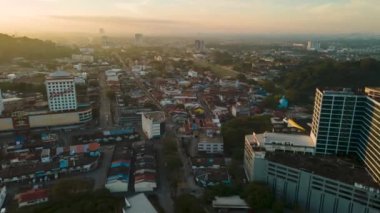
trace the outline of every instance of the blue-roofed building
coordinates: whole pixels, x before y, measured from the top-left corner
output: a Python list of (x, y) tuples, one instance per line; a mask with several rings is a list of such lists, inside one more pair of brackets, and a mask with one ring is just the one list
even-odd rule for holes
[(115, 147), (113, 158), (113, 159), (111, 163), (110, 168), (108, 172), (107, 180), (105, 186), (110, 192), (114, 193), (123, 192), (127, 192), (128, 190), (129, 183), (130, 177), (130, 164), (132, 156), (132, 151), (133, 150), (129, 149), (128, 145), (119, 145)]
[(119, 166), (121, 167), (111, 168), (109, 171), (109, 172), (105, 186), (107, 189), (114, 193), (119, 192), (126, 192), (128, 191), (129, 179), (130, 179), (129, 176), (130, 169), (129, 167)]
[(282, 96), (282, 97), (279, 101), (279, 103), (278, 108), (281, 109), (287, 109), (288, 107), (289, 102), (288, 101), (285, 97), (286, 96)]

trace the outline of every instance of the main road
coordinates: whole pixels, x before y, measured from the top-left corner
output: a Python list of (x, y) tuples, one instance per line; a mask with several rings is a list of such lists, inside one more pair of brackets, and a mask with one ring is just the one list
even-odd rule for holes
[(110, 126), (112, 126), (111, 107), (111, 103), (107, 94), (108, 89), (107, 88), (105, 76), (105, 73), (103, 72), (99, 72), (98, 78), (99, 80), (99, 84), (101, 92), (100, 96), (100, 100), (99, 119), (99, 124), (100, 128), (105, 129)]
[[(174, 204), (171, 191), (170, 184), (168, 180), (168, 174), (166, 166), (165, 168), (165, 163), (163, 159), (163, 153), (162, 144), (159, 143), (154, 145), (156, 146), (158, 157), (157, 162), (159, 171), (158, 188), (156, 192), (160, 204), (166, 213), (174, 213)], [(115, 57), (119, 60), (123, 67), (126, 72), (134, 77), (136, 87), (143, 91), (148, 98), (161, 110), (163, 109), (158, 100), (154, 97), (152, 95), (144, 85), (142, 79), (137, 75), (130, 71), (129, 66), (127, 66), (124, 60), (119, 55), (115, 53)]]

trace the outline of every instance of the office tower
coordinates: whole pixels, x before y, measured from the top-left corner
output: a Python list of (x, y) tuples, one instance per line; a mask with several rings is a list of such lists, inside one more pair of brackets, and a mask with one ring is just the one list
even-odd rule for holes
[(76, 92), (75, 87), (74, 77), (68, 73), (63, 71), (56, 71), (47, 76), (45, 83), (47, 91), (48, 103), (50, 111), (55, 112), (65, 111), (72, 110), (76, 110), (77, 108)]
[(319, 50), (320, 48), (320, 42), (318, 41), (308, 41), (307, 46), (307, 50), (312, 51)]
[(355, 153), (357, 149), (357, 144), (360, 134), (360, 124), (359, 122), (366, 98), (364, 95), (357, 94), (348, 89), (340, 90), (324, 90), (316, 89), (313, 118), (311, 132), (311, 136), (316, 145), (316, 152), (322, 154), (344, 154)]
[(143, 42), (143, 34), (139, 33), (136, 33), (135, 36), (135, 41), (138, 45), (139, 44)]
[(316, 145), (316, 153), (323, 154), (335, 154), (339, 155), (356, 154), (364, 163), (375, 180), (380, 181), (380, 103), (378, 97), (380, 90), (379, 88), (366, 88), (365, 92), (354, 92), (348, 89), (334, 90), (323, 90), (317, 89), (316, 92), (311, 134), (312, 139)]
[(205, 50), (205, 45), (203, 40), (195, 40), (194, 46), (196, 51), (201, 52)]

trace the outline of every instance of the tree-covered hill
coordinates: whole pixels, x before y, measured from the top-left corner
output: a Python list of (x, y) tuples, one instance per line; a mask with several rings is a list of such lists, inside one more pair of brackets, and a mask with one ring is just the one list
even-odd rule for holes
[(298, 66), (298, 68), (287, 72), (281, 77), (279, 85), (284, 91), (287, 97), (294, 103), (310, 103), (313, 99), (316, 87), (339, 87), (360, 88), (366, 86), (380, 86), (380, 62), (373, 59), (363, 59), (359, 61), (349, 62), (339, 62), (331, 60), (326, 60), (316, 61)]
[(69, 47), (60, 46), (52, 42), (48, 41), (44, 41), (37, 39), (33, 39), (26, 37), (14, 37), (4, 34), (0, 34), (0, 63), (11, 61), (10, 60), (15, 57), (23, 57), (27, 59), (51, 59), (59, 57), (70, 56), (75, 50)]

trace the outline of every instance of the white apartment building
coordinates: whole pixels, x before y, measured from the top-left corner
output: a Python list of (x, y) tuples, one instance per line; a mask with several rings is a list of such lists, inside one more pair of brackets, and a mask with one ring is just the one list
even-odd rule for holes
[(143, 131), (147, 137), (149, 139), (156, 138), (160, 138), (163, 133), (164, 133), (165, 129), (165, 113), (161, 111), (158, 111), (154, 112), (146, 112), (142, 114), (142, 127)]
[(57, 112), (73, 110), (77, 110), (77, 103), (75, 85), (74, 77), (68, 73), (63, 71), (56, 71), (47, 76), (45, 83), (47, 91), (49, 110), (53, 112)]
[(199, 137), (199, 140), (197, 148), (198, 148), (198, 152), (204, 152), (209, 154), (222, 153), (224, 152), (224, 146), (222, 137), (218, 136), (213, 136), (205, 134), (201, 134)]
[(266, 132), (262, 134), (255, 134), (255, 133), (245, 136), (244, 157), (244, 167), (247, 178), (251, 181), (256, 174), (254, 169), (255, 161), (260, 161), (264, 159), (267, 152), (273, 152), (278, 151), (294, 153), (301, 153), (311, 155), (315, 155), (315, 144), (310, 136), (306, 135), (290, 134)]

